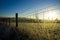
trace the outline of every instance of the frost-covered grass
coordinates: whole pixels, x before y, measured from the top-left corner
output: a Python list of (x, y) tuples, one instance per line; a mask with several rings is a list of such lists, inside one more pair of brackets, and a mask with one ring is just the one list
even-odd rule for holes
[[(60, 40), (60, 23), (44, 23), (46, 24), (42, 23), (18, 23), (18, 28), (20, 33), (22, 33), (23, 37), (22, 35), (23, 39), (22, 37), (23, 40), (26, 36), (27, 39), (25, 40)], [(14, 23), (11, 24), (12, 26), (16, 24)]]

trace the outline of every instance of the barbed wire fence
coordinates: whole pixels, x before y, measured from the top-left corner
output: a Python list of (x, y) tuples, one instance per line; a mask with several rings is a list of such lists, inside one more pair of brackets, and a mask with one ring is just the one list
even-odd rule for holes
[[(38, 23), (41, 23), (39, 22), (40, 19), (39, 19), (39, 16), (37, 15), (42, 14), (43, 25), (45, 27), (45, 14), (44, 14), (45, 12), (49, 12), (49, 11), (57, 10), (57, 8), (52, 8), (52, 7), (56, 7), (57, 4), (53, 4), (48, 6), (48, 7), (42, 8), (40, 9), (39, 10), (36, 8), (36, 10), (32, 12), (29, 13), (27, 13), (23, 15), (22, 14), (25, 13), (26, 11), (30, 11), (30, 8), (29, 9), (26, 9), (26, 11), (23, 12), (21, 12), (20, 17), (22, 17), (23, 18), (24, 17), (24, 18), (35, 19), (38, 21)], [(8, 22), (9, 21), (9, 26), (11, 24), (11, 19), (9, 18)], [(19, 23), (16, 21), (17, 24)], [(32, 20), (32, 23), (33, 23), (33, 20)], [(55, 23), (54, 26), (55, 26)], [(19, 15), (19, 13), (18, 14)], [(21, 15), (22, 15), (22, 16)], [(18, 19), (17, 19), (18, 20)], [(49, 19), (48, 20), (49, 20)], [(53, 20), (53, 19), (52, 19)], [(6, 22), (7, 23), (7, 22)], [(53, 22), (52, 22), (53, 23)], [(55, 22), (56, 23), (56, 22)], [(37, 24), (38, 25), (38, 24)]]
[[(33, 12), (24, 14), (22, 17), (30, 18), (31, 20), (31, 18), (34, 19), (35, 17), (36, 21), (37, 19), (39, 24), (39, 16), (38, 15), (42, 13), (43, 15), (42, 14), (43, 19), (42, 17), (43, 21), (43, 25), (45, 28), (45, 14), (43, 13), (47, 12), (57, 10), (57, 8), (52, 8), (55, 7), (56, 7), (57, 4), (51, 4), (53, 5), (49, 5), (48, 7), (37, 10), (39, 9), (37, 9)], [(22, 15), (24, 13), (23, 11)], [(48, 20), (50, 20), (49, 17)], [(28, 10), (30, 11), (29, 8)], [(52, 23), (54, 23), (53, 21)], [(52, 20), (53, 20), (53, 19), (52, 18)], [(33, 21), (32, 20), (32, 22), (33, 22)], [(56, 22), (55, 21), (55, 23), (56, 23)], [(51, 23), (51, 25), (52, 25), (52, 24)], [(55, 24), (54, 25), (55, 27)]]

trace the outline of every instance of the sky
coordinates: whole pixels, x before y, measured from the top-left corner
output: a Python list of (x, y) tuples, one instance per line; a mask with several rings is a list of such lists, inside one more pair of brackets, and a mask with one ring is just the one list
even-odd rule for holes
[[(34, 14), (35, 11), (38, 11), (40, 14), (38, 15), (42, 17), (40, 18), (42, 18), (43, 13), (40, 13), (41, 12), (45, 10), (46, 8), (49, 9), (53, 8), (57, 10), (58, 12), (57, 11), (58, 17), (59, 19), (60, 15), (59, 17), (60, 13), (59, 10), (60, 12), (60, 0), (0, 0), (0, 18), (1, 16), (4, 17), (14, 17), (16, 12), (17, 13), (18, 13), (19, 16), (28, 16), (26, 15), (30, 16), (28, 15)], [(50, 8), (50, 6), (51, 6), (51, 7)]]

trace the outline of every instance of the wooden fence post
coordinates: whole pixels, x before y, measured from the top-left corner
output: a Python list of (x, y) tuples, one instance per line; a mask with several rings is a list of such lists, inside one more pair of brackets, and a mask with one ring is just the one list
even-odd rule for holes
[(18, 27), (18, 13), (16, 13), (16, 27)]
[(10, 17), (9, 19), (9, 27), (10, 25)]

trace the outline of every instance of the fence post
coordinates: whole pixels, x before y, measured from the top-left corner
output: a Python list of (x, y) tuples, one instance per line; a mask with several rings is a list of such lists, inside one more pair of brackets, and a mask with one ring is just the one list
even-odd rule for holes
[(10, 25), (10, 17), (9, 19), (9, 27)]
[(16, 27), (18, 27), (18, 13), (16, 13)]

